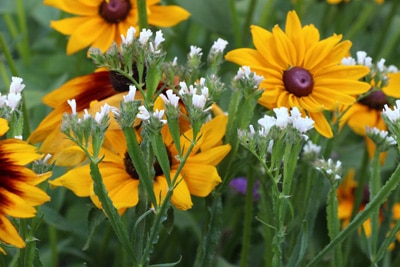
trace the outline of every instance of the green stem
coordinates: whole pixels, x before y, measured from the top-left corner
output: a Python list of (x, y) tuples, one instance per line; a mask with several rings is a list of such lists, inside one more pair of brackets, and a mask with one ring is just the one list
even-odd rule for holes
[(104, 184), (102, 178), (98, 165), (98, 160), (93, 158), (88, 155), (90, 159), (90, 171), (94, 184), (94, 192), (98, 197), (106, 214), (109, 219), (110, 223), (114, 230), (119, 240), (126, 251), (128, 255), (134, 264), (136, 264), (137, 260), (134, 253), (133, 247), (128, 237), (128, 233), (126, 228), (123, 223), (116, 209), (113, 205), (111, 200), (108, 195)]
[(366, 205), (365, 209), (356, 215), (352, 222), (349, 223), (347, 227), (338, 234), (317, 256), (313, 258), (311, 262), (306, 265), (308, 267), (313, 266), (321, 260), (327, 253), (333, 249), (350, 235), (354, 231), (367, 219), (370, 217), (373, 212), (379, 209), (381, 205), (385, 202), (392, 191), (397, 187), (400, 182), (400, 165), (399, 165), (389, 179), (373, 199)]
[(18, 72), (11, 54), (8, 48), (3, 35), (0, 31), (0, 48), (4, 54), (12, 75), (13, 76), (18, 76)]
[(234, 34), (235, 46), (236, 47), (241, 47), (242, 45), (242, 40), (239, 28), (239, 20), (238, 13), (236, 7), (236, 1), (234, 0), (230, 0), (230, 7), (232, 19), (232, 26)]
[(137, 0), (137, 4), (139, 20), (139, 26), (140, 30), (143, 29), (147, 29), (148, 27), (147, 9), (146, 0)]
[(145, 160), (137, 139), (136, 134), (132, 127), (123, 127), (122, 129), (124, 133), (125, 138), (127, 142), (128, 153), (137, 172), (140, 178), (140, 182), (144, 184), (147, 193), (150, 200), (152, 204), (156, 206), (158, 202), (157, 203), (156, 197), (154, 193), (152, 179), (151, 174), (146, 166), (148, 165)]
[(50, 225), (48, 227), (48, 231), (50, 243), (51, 255), (51, 265), (52, 267), (56, 267), (59, 266), (58, 256), (57, 241), (57, 232), (56, 228)]
[(22, 49), (20, 52), (25, 64), (29, 64), (30, 62), (29, 38), (25, 13), (23, 0), (17, 0), (16, 2), (18, 19), (19, 27), (23, 37), (22, 40)]
[(252, 223), (253, 215), (253, 205), (254, 201), (253, 190), (255, 182), (255, 178), (253, 174), (253, 168), (249, 168), (247, 179), (247, 183), (245, 203), (244, 225), (243, 229), (242, 248), (241, 250), (240, 267), (247, 267), (249, 263), (249, 255), (251, 240)]
[[(336, 184), (331, 184), (331, 185), (328, 196), (327, 213), (328, 234), (331, 240), (333, 240), (338, 234), (340, 230), (340, 221), (338, 217), (338, 201), (336, 195), (336, 191), (337, 187)], [(335, 249), (334, 256), (333, 261), (334, 259), (333, 266), (339, 267), (343, 266), (342, 257), (342, 249), (340, 243)]]
[[(369, 184), (370, 198), (374, 199), (381, 187), (380, 166), (380, 153), (377, 146), (372, 163), (371, 170), (371, 176)], [(379, 234), (379, 209), (371, 215), (371, 228), (370, 247), (371, 249), (370, 254), (371, 264), (373, 265), (377, 262), (374, 262), (376, 258), (378, 242)]]

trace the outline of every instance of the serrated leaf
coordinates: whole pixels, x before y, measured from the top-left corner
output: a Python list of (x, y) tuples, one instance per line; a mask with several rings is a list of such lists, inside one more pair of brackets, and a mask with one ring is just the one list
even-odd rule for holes
[(93, 208), (89, 211), (88, 218), (88, 231), (89, 231), (87, 240), (86, 240), (85, 244), (82, 249), (83, 250), (87, 250), (97, 228), (105, 219), (104, 213), (99, 209), (97, 208)]

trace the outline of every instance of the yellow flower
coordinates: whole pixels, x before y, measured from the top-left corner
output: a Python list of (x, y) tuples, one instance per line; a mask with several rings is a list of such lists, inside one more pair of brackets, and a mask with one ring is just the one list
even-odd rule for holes
[(292, 11), (287, 14), (285, 33), (277, 24), (271, 32), (256, 26), (251, 26), (253, 42), (256, 49), (244, 48), (234, 50), (227, 53), (226, 59), (242, 66), (248, 66), (259, 75), (265, 77), (258, 88), (265, 89), (258, 103), (270, 109), (277, 107), (297, 107), (301, 109), (315, 121), (315, 128), (322, 135), (329, 138), (333, 136), (331, 128), (323, 113), (324, 110), (335, 110), (339, 103), (350, 105), (355, 102), (354, 94), (361, 94), (367, 91), (370, 86), (366, 83), (358, 81), (370, 71), (366, 66), (347, 66), (341, 65), (341, 61), (349, 52), (351, 41), (340, 42), (342, 35), (335, 35), (320, 41), (319, 31), (312, 24), (303, 27), (296, 13)]
[[(72, 54), (86, 47), (90, 46), (98, 48), (104, 53), (114, 41), (119, 45), (121, 41), (121, 34), (126, 35), (127, 31), (130, 26), (134, 26), (138, 31), (138, 17), (137, 0), (45, 0), (44, 4), (54, 7), (77, 16), (56, 21), (51, 21), (51, 27), (65, 35), (71, 35), (67, 45), (67, 54)], [(190, 13), (178, 6), (168, 6), (158, 5), (161, 0), (146, 0), (147, 10), (148, 24), (159, 27), (168, 27), (173, 26), (189, 17)]]
[[(25, 247), (25, 243), (19, 235), (17, 230), (10, 221), (8, 217), (21, 218), (27, 218), (34, 217), (36, 213), (34, 206), (40, 205), (50, 200), (49, 196), (36, 186), (49, 177), (50, 173), (38, 175), (24, 166), (29, 163), (40, 158), (41, 154), (37, 154), (34, 147), (21, 140), (15, 139), (5, 139), (0, 141), (0, 244), (3, 242), (19, 248)], [(8, 130), (8, 122), (4, 119), (0, 118), (0, 136), (3, 136)], [(5, 252), (0, 246), (0, 252)]]
[[(202, 197), (206, 196), (222, 181), (217, 171), (216, 166), (227, 154), (230, 150), (230, 145), (222, 145), (221, 141), (224, 135), (227, 122), (227, 117), (224, 115), (220, 115), (203, 125), (199, 135), (200, 137), (182, 169), (176, 184), (171, 201), (178, 208), (182, 210), (186, 210), (192, 207), (191, 195)], [(99, 166), (105, 186), (114, 205), (121, 215), (128, 208), (135, 206), (138, 202), (139, 198), (138, 190), (139, 182), (138, 175), (126, 150), (126, 145), (123, 133), (120, 131), (115, 133), (114, 151), (103, 149), (104, 157)], [(90, 176), (90, 169), (88, 165), (84, 165), (71, 170), (57, 179), (50, 182), (53, 186), (63, 186), (73, 191), (77, 196), (82, 197), (90, 196), (96, 206), (101, 207), (99, 201), (94, 193), (92, 180)], [(163, 138), (168, 151), (170, 163), (170, 176), (174, 177), (178, 169), (180, 162), (177, 157), (178, 153), (172, 140), (168, 135), (168, 126), (166, 125), (163, 130)], [(155, 195), (164, 198), (168, 189), (167, 181), (157, 161), (154, 165), (155, 173), (153, 184)], [(193, 138), (192, 128), (182, 133), (180, 140), (181, 144), (181, 149), (185, 154), (190, 145)]]
[[(333, 4), (338, 4), (344, 2), (348, 2), (351, 0), (325, 0), (328, 2), (326, 3)], [(381, 4), (385, 1), (383, 0), (375, 0), (376, 3)]]
[[(338, 217), (342, 222), (342, 228), (344, 228), (350, 223), (354, 206), (355, 195), (355, 191), (358, 185), (354, 179), (355, 173), (355, 169), (350, 169), (337, 190), (338, 208)], [(358, 211), (363, 211), (366, 205), (369, 201), (369, 191), (368, 187), (364, 187), (362, 203), (359, 205)], [(371, 228), (371, 220), (369, 217), (362, 225), (364, 233), (367, 237), (371, 236), (372, 229)], [(392, 208), (392, 220), (400, 220), (400, 203), (395, 203)], [(384, 213), (381, 213), (378, 220), (382, 221)], [(392, 244), (388, 247), (391, 249), (395, 246)], [(400, 234), (396, 236), (400, 242)], [(391, 223), (391, 227), (393, 227), (395, 223)]]
[[(385, 77), (385, 84), (382, 88), (381, 82), (375, 86), (374, 77), (376, 76), (371, 72), (371, 92), (365, 97), (361, 98), (358, 102), (351, 106), (341, 119), (341, 124), (347, 123), (348, 126), (357, 134), (361, 136), (365, 136), (368, 152), (371, 158), (374, 155), (376, 147), (372, 140), (366, 137), (366, 127), (372, 128), (375, 127), (381, 130), (387, 130), (387, 127), (382, 117), (382, 112), (384, 105), (391, 106), (390, 98), (400, 98), (400, 72), (395, 72), (393, 73), (388, 73)], [(384, 154), (380, 161), (384, 162)]]
[[(57, 161), (57, 165), (62, 166), (72, 166), (80, 163), (86, 158), (84, 153), (74, 145), (74, 143), (66, 138), (59, 129), (61, 125), (62, 117), (64, 113), (71, 113), (71, 108), (66, 101), (70, 99), (75, 99), (77, 104), (77, 111), (80, 115), (86, 109), (93, 113), (99, 110), (102, 105), (106, 102), (111, 105), (118, 106), (124, 95), (126, 95), (127, 86), (113, 84), (110, 77), (110, 71), (102, 70), (91, 74), (75, 78), (67, 82), (44, 97), (43, 102), (54, 110), (47, 115), (27, 140), (31, 143), (37, 143), (42, 142), (40, 149), (42, 153), (53, 155), (53, 160)], [(109, 133), (118, 127), (117, 123), (112, 118)], [(106, 143), (110, 140), (106, 135)], [(65, 148), (62, 150), (58, 149), (61, 147)]]

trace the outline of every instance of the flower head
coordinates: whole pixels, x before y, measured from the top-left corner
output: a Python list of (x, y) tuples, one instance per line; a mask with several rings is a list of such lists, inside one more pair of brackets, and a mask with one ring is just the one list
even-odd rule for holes
[[(88, 46), (97, 47), (104, 53), (115, 41), (118, 45), (122, 42), (128, 42), (134, 34), (138, 32), (138, 12), (136, 0), (88, 0), (84, 1), (62, 0), (44, 0), (45, 4), (75, 15), (75, 16), (51, 22), (51, 27), (63, 34), (70, 36), (67, 46), (67, 54), (72, 54)], [(159, 5), (160, 0), (146, 1), (149, 24), (158, 27), (171, 27), (188, 18), (190, 14), (181, 7), (172, 5), (170, 6)], [(130, 31), (126, 38), (121, 39), (121, 34), (126, 34), (128, 30), (131, 26), (135, 27), (136, 31)]]
[[(171, 201), (179, 209), (186, 210), (192, 207), (191, 195), (205, 197), (222, 181), (215, 166), (230, 152), (230, 145), (222, 145), (221, 141), (225, 133), (225, 128), (227, 121), (227, 116), (220, 115), (203, 125), (196, 144), (189, 154), (175, 185)], [(99, 166), (106, 188), (115, 207), (122, 213), (128, 208), (133, 207), (138, 203), (139, 197), (138, 188), (140, 180), (137, 172), (127, 151), (125, 140), (122, 131), (116, 131), (114, 137), (120, 142), (111, 150), (103, 149), (104, 158)], [(84, 197), (90, 196), (92, 200), (97, 206), (102, 207), (93, 190), (93, 182), (90, 175), (90, 168), (87, 164), (74, 168), (50, 183), (54, 186), (63, 186), (73, 191), (77, 196)], [(170, 164), (170, 177), (174, 177), (179, 168), (180, 162), (178, 151), (169, 134), (167, 125), (164, 125), (163, 138), (168, 153)], [(155, 161), (154, 166), (155, 175), (153, 185), (156, 196), (165, 196), (168, 189), (166, 177), (157, 161)], [(180, 142), (180, 150), (183, 155), (187, 153), (193, 138), (193, 130), (189, 129), (181, 133)]]
[(350, 104), (355, 102), (354, 94), (361, 94), (367, 91), (369, 87), (368, 83), (357, 81), (370, 71), (366, 66), (347, 66), (341, 64), (342, 58), (348, 54), (351, 44), (348, 40), (341, 42), (341, 35), (334, 35), (321, 41), (318, 30), (312, 25), (302, 26), (296, 13), (292, 10), (287, 16), (285, 32), (278, 25), (270, 32), (257, 26), (251, 26), (253, 41), (256, 49), (244, 48), (234, 50), (227, 53), (226, 59), (242, 66), (248, 66), (259, 75), (265, 77), (258, 88), (265, 89), (258, 103), (271, 109), (278, 107), (297, 107), (304, 112), (315, 121), (315, 128), (321, 134), (327, 137), (333, 137), (331, 128), (322, 111), (327, 110), (335, 110), (339, 103)]
[[(19, 248), (25, 247), (25, 243), (19, 235), (16, 229), (10, 221), (9, 217), (18, 218), (30, 218), (35, 216), (36, 212), (34, 207), (42, 204), (51, 199), (48, 195), (36, 186), (49, 177), (52, 173), (38, 175), (31, 170), (25, 167), (25, 165), (41, 158), (41, 155), (36, 153), (35, 147), (30, 145), (23, 141), (18, 139), (6, 139), (0, 141), (0, 226), (0, 244), (3, 242)], [(3, 136), (8, 130), (8, 122), (4, 119), (0, 117), (0, 135)], [(5, 253), (4, 249), (0, 248), (1, 252)]]

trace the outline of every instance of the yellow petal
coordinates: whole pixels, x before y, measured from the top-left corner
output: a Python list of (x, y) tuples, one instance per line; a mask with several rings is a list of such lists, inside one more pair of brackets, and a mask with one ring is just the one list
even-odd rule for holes
[(98, 10), (101, 3), (101, 1), (84, 1), (84, 2), (73, 0), (45, 0), (43, 4), (47, 5), (60, 9), (68, 13), (79, 15), (91, 16), (92, 15), (97, 15), (99, 11)]
[(104, 21), (101, 17), (93, 17), (88, 19), (84, 22), (77, 28), (71, 33), (70, 38), (67, 45), (67, 54), (69, 55), (74, 53), (94, 43), (104, 31), (106, 33), (108, 28), (113, 26)]
[(82, 197), (87, 197), (90, 195), (90, 191), (93, 185), (92, 179), (90, 175), (90, 169), (88, 165), (75, 168), (67, 172), (60, 177), (52, 181), (49, 181), (49, 184), (55, 186), (59, 186), (61, 185), (65, 187), (74, 192), (77, 196)]
[(187, 163), (183, 168), (181, 174), (183, 176), (191, 194), (197, 196), (201, 197), (205, 197), (210, 194), (210, 193), (221, 181), (221, 179), (217, 172), (217, 170), (214, 166), (201, 164), (197, 164)]
[(148, 6), (148, 7), (150, 11), (148, 18), (148, 23), (155, 26), (162, 27), (170, 27), (175, 25), (186, 19), (190, 16), (190, 13), (184, 9), (178, 6), (172, 6), (174, 5), (166, 6), (156, 5), (158, 6)]
[(12, 245), (18, 248), (22, 248), (25, 247), (25, 243), (19, 235), (16, 229), (6, 217), (0, 213), (0, 240)]
[(331, 138), (333, 137), (333, 133), (330, 125), (326, 119), (323, 113), (324, 112), (319, 112), (315, 113), (309, 112), (309, 115), (315, 122), (314, 126), (317, 131), (322, 135), (327, 138)]

